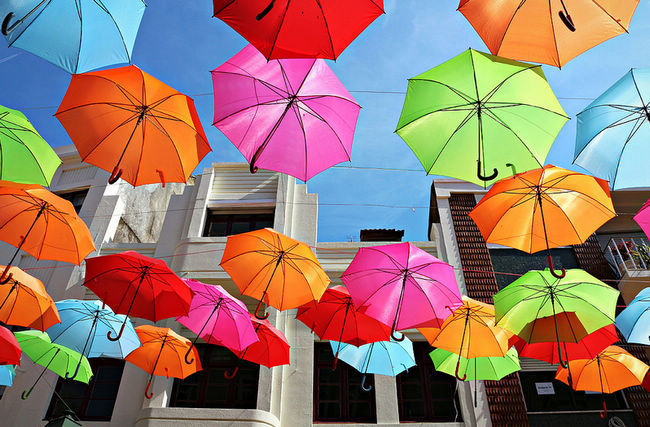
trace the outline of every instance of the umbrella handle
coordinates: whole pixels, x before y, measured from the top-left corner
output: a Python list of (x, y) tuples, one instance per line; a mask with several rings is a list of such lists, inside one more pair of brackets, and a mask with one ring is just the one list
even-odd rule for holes
[(405, 338), (404, 334), (401, 334), (401, 336), (396, 336), (396, 332), (395, 330), (391, 330), (391, 338), (395, 341), (400, 342), (404, 341)]
[(0, 277), (0, 285), (4, 285), (8, 283), (12, 278), (13, 277), (13, 273), (11, 273), (7, 274), (10, 268), (9, 264), (4, 270), (2, 273), (2, 275)]
[(33, 385), (29, 390), (26, 390), (22, 392), (21, 397), (22, 400), (26, 400), (28, 398), (32, 391), (34, 387)]
[(568, 362), (564, 361), (562, 357), (562, 353), (560, 344), (559, 342), (557, 343), (558, 347), (558, 357), (560, 366), (566, 369), (570, 368)]
[(259, 21), (262, 19), (270, 12), (274, 5), (274, 1), (276, 0), (271, 0), (271, 1), (267, 7), (261, 12), (256, 16), (256, 20)]
[(114, 337), (111, 335), (112, 331), (113, 330), (109, 330), (107, 333), (107, 338), (111, 341), (118, 341), (121, 337), (123, 333), (128, 317), (125, 317), (125, 321), (123, 323), (117, 336), (118, 337)]
[(122, 174), (122, 169), (117, 166), (116, 166), (113, 170), (111, 175), (108, 180), (109, 185), (110, 184), (113, 184), (117, 182), (120, 178)]
[(458, 380), (463, 381), (467, 378), (467, 374), (465, 373), (463, 377), (461, 377), (459, 376), (460, 360), (460, 355), (455, 369), (455, 375)]
[(337, 367), (338, 357), (338, 352), (335, 356), (332, 368), (333, 371), (335, 371)]
[(76, 367), (74, 374), (71, 376), (70, 377), (68, 372), (65, 373), (65, 379), (69, 380), (74, 379), (77, 375), (79, 371), (82, 360), (82, 358), (81, 357)]
[(481, 172), (481, 161), (477, 159), (477, 176), (480, 180), (485, 181), (490, 181), (492, 180), (498, 176), (498, 170), (495, 168), (493, 168), (493, 172), (491, 175), (487, 176), (483, 176)]
[(239, 367), (240, 366), (236, 366), (232, 373), (229, 374), (228, 371), (225, 371), (224, 374), (224, 378), (230, 380), (234, 379), (238, 371)]
[(566, 271), (563, 267), (558, 274), (557, 270), (555, 272), (551, 254), (548, 254), (547, 257), (549, 269), (551, 274), (555, 277), (559, 279), (564, 278), (566, 275)]
[(361, 385), (361, 389), (366, 392), (367, 392), (371, 391), (373, 387), (369, 385), (367, 387), (365, 383), (366, 381), (366, 375), (363, 375)]
[(251, 162), (249, 169), (250, 173), (253, 174), (257, 173), (258, 169), (258, 167), (252, 163)]
[(191, 360), (187, 360), (190, 355), (192, 348), (193, 350), (194, 345), (193, 341), (191, 345), (189, 348), (186, 353), (184, 357), (185, 361), (186, 364), (191, 365), (194, 361), (196, 359), (192, 358)]
[(150, 390), (151, 383), (151, 379), (150, 379), (147, 384), (147, 386), (145, 390), (145, 396), (147, 399), (151, 399), (153, 396), (153, 392), (148, 391)]
[(261, 300), (258, 304), (254, 314), (257, 319), (260, 320), (264, 320), (268, 318), (270, 314), (268, 312), (263, 316), (259, 314), (261, 308), (262, 302)]
[(602, 402), (604, 411), (600, 412), (600, 417), (603, 418), (603, 419), (607, 417), (607, 409), (606, 402), (603, 400)]
[(514, 175), (512, 176), (517, 175), (517, 171), (515, 165), (511, 163), (506, 163), (506, 167), (510, 167), (512, 170), (513, 174)]
[(156, 169), (156, 171), (159, 175), (160, 179), (161, 179), (162, 187), (165, 188), (165, 184), (166, 184), (163, 171), (159, 169)]
[(14, 26), (10, 26), (9, 23), (15, 14), (13, 12), (9, 12), (5, 17), (2, 23), (1, 27), (1, 31), (4, 36), (7, 36), (10, 31), (13, 30)]
[(566, 15), (563, 11), (559, 11), (559, 16), (561, 20), (564, 24), (570, 31), (575, 32), (576, 28), (571, 17), (568, 13)]

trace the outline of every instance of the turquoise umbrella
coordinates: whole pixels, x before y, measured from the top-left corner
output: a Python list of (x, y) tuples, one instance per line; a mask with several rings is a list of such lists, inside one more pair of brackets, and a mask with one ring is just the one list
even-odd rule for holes
[(12, 386), (15, 375), (15, 369), (14, 365), (0, 365), (0, 385), (5, 386)]
[(644, 288), (633, 300), (616, 318), (615, 324), (617, 328), (623, 335), (628, 343), (636, 343), (644, 345), (650, 345), (650, 288)]

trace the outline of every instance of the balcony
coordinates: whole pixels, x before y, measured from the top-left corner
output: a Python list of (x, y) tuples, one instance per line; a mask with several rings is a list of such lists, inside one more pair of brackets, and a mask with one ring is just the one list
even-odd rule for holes
[(605, 249), (605, 256), (618, 274), (620, 280), (618, 286), (626, 303), (629, 303), (639, 291), (650, 285), (650, 240), (640, 237), (626, 237), (622, 236), (610, 239)]

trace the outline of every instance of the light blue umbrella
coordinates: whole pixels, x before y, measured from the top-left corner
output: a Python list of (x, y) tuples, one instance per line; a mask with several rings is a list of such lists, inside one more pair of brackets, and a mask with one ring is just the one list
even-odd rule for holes
[(616, 317), (615, 324), (617, 328), (623, 335), (628, 343), (636, 343), (646, 345), (650, 345), (650, 288), (645, 288), (640, 292), (628, 306)]
[[(140, 341), (130, 320), (127, 319), (124, 331), (119, 340), (113, 341), (107, 337), (110, 332), (114, 337), (122, 326), (126, 316), (116, 314), (108, 307), (103, 308), (102, 302), (97, 300), (90, 300), (86, 301), (71, 299), (55, 302), (62, 322), (52, 326), (46, 330), (52, 342), (69, 348), (80, 353), (88, 358), (96, 357), (123, 358), (141, 345)], [(78, 364), (77, 369), (70, 379), (75, 377), (79, 368)]]
[(336, 352), (338, 347), (338, 355), (339, 359), (353, 367), (363, 374), (362, 387), (365, 391), (370, 391), (372, 387), (365, 387), (366, 374), (377, 374), (391, 376), (395, 376), (404, 371), (416, 365), (414, 355), (412, 342), (407, 338), (399, 342), (391, 339), (391, 341), (381, 341), (363, 345), (359, 347), (349, 344), (330, 341), (333, 352)]
[(71, 73), (81, 73), (98, 68), (111, 65), (131, 62), (131, 53), (146, 4), (140, 0), (1, 0), (0, 5), (1, 28), (10, 46), (18, 47), (39, 56)]
[(577, 133), (574, 162), (596, 176), (608, 180), (613, 190), (625, 188), (650, 186), (650, 168), (647, 163), (650, 156), (650, 95), (650, 68), (632, 69), (588, 106), (585, 110), (578, 114)]
[(14, 365), (0, 365), (0, 386), (12, 386), (15, 375), (15, 369)]

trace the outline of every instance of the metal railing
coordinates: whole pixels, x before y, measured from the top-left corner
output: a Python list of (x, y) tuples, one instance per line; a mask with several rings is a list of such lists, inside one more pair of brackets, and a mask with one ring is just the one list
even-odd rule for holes
[(635, 271), (650, 270), (650, 242), (647, 238), (637, 237), (616, 237), (610, 239), (605, 250), (605, 255), (618, 273), (620, 278), (631, 271)]

